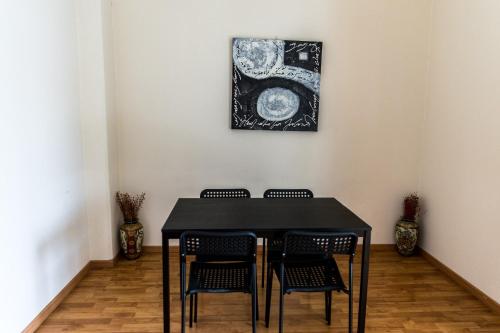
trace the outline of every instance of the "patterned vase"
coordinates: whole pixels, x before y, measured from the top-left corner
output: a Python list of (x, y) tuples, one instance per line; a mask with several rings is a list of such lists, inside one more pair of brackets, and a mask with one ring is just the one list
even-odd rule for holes
[(120, 226), (120, 242), (123, 254), (128, 259), (135, 259), (139, 257), (142, 253), (142, 246), (144, 234), (143, 227), (142, 223), (136, 222), (131, 223), (125, 223)]
[(414, 221), (400, 220), (396, 225), (395, 230), (396, 246), (399, 253), (404, 256), (410, 256), (414, 254), (416, 250), (417, 246), (418, 236), (418, 224)]

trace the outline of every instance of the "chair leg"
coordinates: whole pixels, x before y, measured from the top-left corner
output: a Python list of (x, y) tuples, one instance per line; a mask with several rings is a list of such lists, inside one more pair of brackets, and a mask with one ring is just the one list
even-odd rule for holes
[(351, 291), (349, 291), (349, 333), (352, 333), (353, 325), (353, 296)]
[(280, 291), (279, 310), (279, 333), (283, 333), (283, 325), (284, 317), (283, 319), (284, 313), (284, 308), (283, 310), (284, 304), (284, 295), (282, 285), (282, 283), (280, 283)]
[(280, 281), (280, 287), (279, 316), (279, 333), (283, 333), (284, 310), (284, 288), (285, 274), (285, 270), (283, 262), (280, 263), (280, 268), (279, 272), (280, 276), (279, 283)]
[(253, 282), (254, 288), (251, 295), (252, 299), (252, 332), (255, 333), (256, 333), (256, 323), (258, 315), (257, 295), (257, 291), (256, 289), (257, 285), (256, 276), (254, 276), (254, 280)]
[(328, 294), (328, 300), (327, 317), (327, 321), (328, 325), (331, 325), (331, 317), (332, 299), (332, 291), (329, 291)]
[(258, 297), (257, 283), (257, 281), (255, 284), (256, 289), (255, 287), (254, 293), (255, 291), (256, 305), (256, 320), (259, 320), (259, 316)]
[(353, 256), (350, 257), (349, 268), (349, 318), (349, 333), (352, 333), (353, 325), (353, 294), (352, 290), (353, 284)]
[[(183, 293), (182, 287), (181, 289), (180, 287), (179, 293), (180, 299), (182, 299)], [(182, 272), (182, 261), (180, 264), (180, 271), (178, 272)], [(180, 280), (183, 280), (182, 279), (182, 273), (178, 274), (180, 275)], [(182, 282), (180, 281), (180, 286)]]
[(272, 279), (273, 281), (272, 271), (270, 268), (271, 264), (269, 263), (268, 262), (267, 273), (267, 279), (266, 294), (265, 315), (265, 325), (268, 329), (269, 326), (270, 312), (271, 303), (272, 289)]
[(198, 311), (198, 293), (195, 293), (194, 298), (194, 322), (197, 323)]
[(328, 321), (328, 292), (326, 291), (324, 292), (325, 306), (325, 320)]
[(190, 294), (190, 299), (189, 303), (190, 307), (189, 320), (189, 327), (192, 328), (193, 320), (193, 302), (194, 304), (193, 298), (193, 294)]
[(181, 267), (181, 281), (180, 285), (181, 289), (181, 333), (185, 333), (185, 304), (186, 300), (185, 285), (185, 267), (183, 264)]
[(262, 263), (261, 280), (261, 287), (264, 288), (264, 283), (265, 275), (264, 277), (266, 262), (266, 238), (263, 238), (263, 242), (262, 259)]

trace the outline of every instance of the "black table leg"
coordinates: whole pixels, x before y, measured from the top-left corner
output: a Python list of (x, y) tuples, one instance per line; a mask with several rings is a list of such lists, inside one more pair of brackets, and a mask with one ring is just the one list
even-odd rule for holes
[(365, 231), (363, 237), (362, 263), (361, 264), (361, 277), (360, 290), (359, 301), (358, 320), (357, 333), (364, 333), (365, 331), (366, 308), (367, 302), (368, 281), (369, 263), (370, 250), (371, 238), (371, 231)]
[(162, 251), (163, 273), (163, 309), (164, 333), (170, 333), (170, 301), (169, 278), (169, 239), (164, 232), (162, 235)]

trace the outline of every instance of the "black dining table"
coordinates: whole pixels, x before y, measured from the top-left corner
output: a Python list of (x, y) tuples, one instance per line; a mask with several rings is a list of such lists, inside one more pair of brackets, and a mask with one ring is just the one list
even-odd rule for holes
[(169, 269), (169, 239), (178, 239), (183, 232), (188, 231), (252, 231), (259, 237), (271, 237), (275, 234), (292, 230), (322, 231), (335, 232), (353, 232), (363, 239), (361, 262), (358, 321), (357, 332), (361, 333), (365, 332), (365, 326), (370, 249), (371, 227), (349, 209), (334, 198), (298, 198), (276, 199), (253, 198), (243, 199), (212, 198), (208, 199), (194, 198), (179, 198), (162, 228), (163, 286), (163, 299), (164, 333), (170, 333), (170, 292)]

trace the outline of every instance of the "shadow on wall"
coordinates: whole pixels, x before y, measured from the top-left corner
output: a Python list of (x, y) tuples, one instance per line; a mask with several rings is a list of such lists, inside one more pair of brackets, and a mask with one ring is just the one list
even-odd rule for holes
[(55, 219), (58, 221), (52, 224), (60, 227), (45, 234), (37, 245), (36, 250), (32, 258), (33, 273), (37, 275), (37, 279), (31, 279), (35, 285), (33, 289), (37, 291), (32, 300), (37, 306), (41, 306), (40, 311), (48, 304), (46, 300), (52, 300), (62, 289), (87, 263), (89, 259), (88, 250), (87, 226), (84, 218), (85, 214), (83, 207), (66, 212)]

